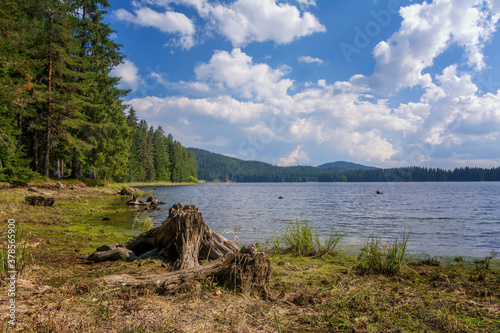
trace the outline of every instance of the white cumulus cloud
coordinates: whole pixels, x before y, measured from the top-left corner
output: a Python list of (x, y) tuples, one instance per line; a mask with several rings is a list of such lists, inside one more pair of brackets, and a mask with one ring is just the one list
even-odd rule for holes
[(278, 165), (281, 166), (291, 166), (299, 164), (304, 164), (310, 161), (309, 157), (307, 155), (303, 150), (302, 151), (303, 147), (302, 145), (298, 145), (295, 150), (291, 152), (288, 156), (282, 157), (279, 160)]
[(117, 20), (132, 23), (139, 26), (146, 27), (152, 27), (158, 29), (164, 33), (177, 34), (178, 38), (174, 38), (173, 43), (178, 45), (185, 49), (190, 49), (194, 44), (194, 35), (196, 31), (195, 26), (191, 20), (186, 16), (184, 14), (172, 11), (167, 11), (162, 13), (146, 7), (141, 7), (134, 10), (134, 14), (124, 9), (118, 9), (114, 12), (114, 16)]
[(260, 100), (267, 98), (277, 98), (286, 96), (288, 90), (293, 84), (293, 80), (282, 78), (286, 73), (286, 69), (273, 69), (266, 64), (260, 63), (254, 64), (252, 58), (238, 48), (234, 48), (231, 53), (224, 51), (216, 51), (208, 63), (204, 63), (197, 66), (195, 70), (196, 75), (199, 80), (209, 81), (243, 97), (248, 99), (253, 98)]
[[(202, 19), (216, 32), (230, 40), (234, 47), (242, 47), (254, 42), (272, 41), (279, 44), (287, 44), (299, 38), (319, 32), (325, 32), (325, 28), (314, 15), (302, 9), (316, 5), (314, 0), (298, 0), (300, 9), (288, 3), (280, 3), (275, 0), (238, 0), (227, 3), (204, 0), (143, 0), (140, 5), (153, 5), (162, 6), (169, 9), (172, 3), (194, 7)], [(137, 21), (129, 12), (119, 11), (124, 20)], [(192, 34), (185, 34), (185, 36), (192, 36)]]
[(310, 35), (314, 33), (327, 31), (315, 16), (308, 12), (302, 12), (295, 6), (284, 3), (277, 3), (276, 0), (239, 0), (227, 5), (222, 4), (212, 5), (207, 5), (209, 16), (216, 22), (215, 26), (218, 32), (226, 37), (232, 42), (233, 46), (244, 46), (251, 42), (256, 42), (273, 41), (279, 44), (287, 44), (298, 38)]
[(114, 68), (111, 72), (111, 76), (119, 77), (120, 79), (119, 87), (122, 89), (137, 89), (143, 81), (142, 77), (138, 73), (138, 68), (132, 61), (125, 59), (124, 62)]
[(484, 56), (482, 52), (485, 42), (491, 38), (496, 29), (496, 24), (500, 16), (494, 13), (492, 3), (478, 0), (435, 0), (431, 3), (414, 4), (400, 9), (400, 13), (403, 18), (400, 29), (386, 41), (382, 41), (374, 48), (373, 52), (376, 62), (374, 74), (369, 77), (358, 76), (353, 78), (352, 82), (365, 86), (382, 95), (391, 95), (403, 88), (419, 85), (428, 89), (432, 84), (432, 77), (423, 70), (432, 66), (435, 58), (441, 54), (452, 44), (456, 44), (464, 48), (468, 64), (475, 70), (481, 70), (485, 68)]
[[(490, 166), (500, 162), (490, 156), (500, 156), (500, 91), (481, 92), (473, 76), (488, 67), (488, 58), (483, 55), (483, 45), (491, 39), (500, 15), (498, 3), (492, 1), (470, 0), (436, 0), (401, 8), (403, 20), (399, 29), (386, 41), (378, 43), (373, 52), (376, 63), (374, 74), (370, 76), (355, 75), (348, 81), (332, 82), (322, 78), (315, 83), (297, 84), (289, 78), (290, 67), (275, 67), (257, 61), (239, 48), (228, 51), (215, 51), (209, 60), (196, 65), (192, 81), (168, 82), (156, 73), (152, 74), (160, 83), (194, 97), (179, 96), (138, 98), (128, 101), (148, 122), (166, 124), (165, 128), (187, 145), (217, 148), (221, 147), (238, 157), (262, 159), (282, 165), (304, 164), (314, 161), (345, 159), (382, 166), (431, 165), (441, 161), (464, 163), (472, 161), (488, 161)], [(290, 4), (259, 0), (260, 9), (248, 1), (214, 3), (202, 0), (178, 0), (174, 2), (194, 7), (203, 18), (213, 21), (218, 32), (226, 34), (224, 27), (230, 27), (237, 18), (243, 23), (238, 31), (227, 32), (226, 37), (236, 46), (259, 40), (289, 41), (299, 38), (300, 33), (284, 39), (254, 32), (253, 24), (267, 18), (249, 19), (263, 8), (282, 10), (281, 14), (297, 11), (300, 19), (306, 15)], [(438, 73), (432, 68), (436, 57), (457, 44), (465, 57), (460, 64), (451, 63)], [(114, 70), (131, 86), (139, 84), (141, 80), (132, 62)], [(403, 88), (421, 86), (412, 91), (411, 102), (405, 102), (401, 96), (391, 100), (390, 95)], [(321, 59), (306, 56), (298, 60), (308, 63), (320, 63)], [(223, 23), (218, 18), (218, 14), (229, 19)], [(249, 11), (242, 11), (243, 6), (248, 6)], [(173, 1), (163, 0), (166, 5)]]

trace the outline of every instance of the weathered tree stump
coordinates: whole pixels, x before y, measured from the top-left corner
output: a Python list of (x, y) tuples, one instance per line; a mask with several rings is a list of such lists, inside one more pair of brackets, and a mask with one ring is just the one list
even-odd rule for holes
[(134, 190), (131, 188), (124, 187), (122, 190), (117, 193), (117, 194), (122, 195), (133, 195)]
[(164, 202), (160, 201), (155, 197), (151, 196), (149, 196), (145, 202), (141, 200), (139, 196), (133, 195), (133, 198), (126, 203), (128, 205), (144, 205), (149, 207), (145, 209), (155, 209), (158, 205), (165, 204)]
[(37, 196), (28, 196), (24, 198), (26, 199), (25, 200), (28, 204), (36, 206), (51, 206), (54, 204), (55, 200), (55, 199), (51, 197)]
[(145, 205), (145, 203), (141, 200), (139, 196), (133, 195), (133, 198), (126, 203), (128, 205)]
[[(113, 245), (103, 245), (85, 259), (96, 262), (119, 259), (134, 260), (155, 256), (173, 263), (174, 271), (168, 271), (164, 273), (140, 276), (116, 275), (102, 277), (97, 281), (102, 281), (111, 286), (126, 286), (137, 287), (152, 286), (164, 292), (172, 292), (186, 285), (203, 276), (214, 276), (220, 283), (228, 287), (244, 291), (256, 290), (266, 295), (269, 291), (269, 282), (271, 274), (270, 263), (263, 253), (258, 253), (254, 246), (245, 247), (241, 249), (234, 243), (209, 229), (197, 207), (193, 205), (184, 206), (178, 203), (170, 208), (167, 220), (160, 226), (137, 236), (124, 243)], [(203, 266), (201, 261), (207, 261)]]
[(165, 202), (159, 201), (156, 197), (152, 196), (149, 196), (146, 201), (147, 204), (152, 205), (160, 205), (165, 204)]

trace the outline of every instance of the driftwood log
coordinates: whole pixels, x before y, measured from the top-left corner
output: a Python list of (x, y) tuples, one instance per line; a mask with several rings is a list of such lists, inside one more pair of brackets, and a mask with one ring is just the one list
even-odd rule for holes
[(163, 273), (140, 276), (120, 275), (113, 275), (101, 277), (97, 281), (104, 281), (108, 286), (153, 287), (164, 292), (172, 292), (192, 282), (201, 277), (213, 276), (220, 284), (237, 290), (257, 291), (269, 297), (269, 282), (271, 275), (270, 263), (263, 253), (259, 253), (253, 245), (241, 249), (233, 242), (214, 232), (207, 226), (196, 206), (192, 205), (183, 206), (179, 203), (170, 208), (168, 217), (162, 225), (149, 231), (143, 233), (124, 243), (113, 245), (104, 245), (98, 248), (96, 252), (90, 254), (84, 258), (94, 262), (123, 259), (128, 260), (136, 260), (154, 256), (173, 264), (174, 271), (167, 271)]

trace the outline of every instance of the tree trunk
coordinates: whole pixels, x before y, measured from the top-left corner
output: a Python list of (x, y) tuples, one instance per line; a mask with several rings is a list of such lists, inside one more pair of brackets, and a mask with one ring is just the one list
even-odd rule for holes
[(20, 148), (21, 144), (22, 133), (22, 116), (20, 111), (18, 114), (18, 128), (19, 132), (17, 140), (17, 144), (16, 147), (19, 148)]
[(47, 117), (46, 140), (46, 146), (44, 162), (44, 173), (45, 177), (50, 177), (50, 155), (51, 141), (52, 119), (52, 102), (51, 98), (52, 84), (52, 72), (53, 62), (52, 45), (53, 23), (53, 18), (51, 15), (49, 23), (49, 51), (48, 58), (49, 62), (48, 75), (48, 88), (47, 111)]
[(38, 147), (39, 149), (37, 134), (38, 133), (34, 132), (33, 147), (34, 163), (32, 164), (33, 166), (33, 171), (38, 172), (38, 162), (39, 164), (38, 157), (39, 159), (38, 152)]
[(182, 212), (176, 211), (173, 214), (179, 214), (178, 218), (174, 215), (173, 218), (178, 221), (176, 243), (176, 249), (178, 254), (178, 258), (174, 266), (177, 269), (187, 269), (199, 266), (199, 254), (204, 234), (208, 232), (208, 228), (206, 225), (197, 209), (190, 209)]

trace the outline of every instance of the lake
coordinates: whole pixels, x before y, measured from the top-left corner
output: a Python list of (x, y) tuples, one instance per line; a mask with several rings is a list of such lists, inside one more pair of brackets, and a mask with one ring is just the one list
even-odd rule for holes
[[(208, 226), (219, 233), (226, 232), (226, 238), (233, 239), (235, 232), (241, 244), (258, 243), (263, 244), (271, 239), (275, 231), (283, 231), (287, 225), (297, 220), (307, 220), (313, 223), (321, 235), (327, 235), (332, 227), (347, 233), (339, 248), (347, 253), (357, 253), (371, 234), (386, 242), (392, 241), (407, 228), (411, 233), (408, 247), (412, 253), (435, 256), (485, 257), (493, 251), (500, 252), (500, 182), (480, 182), (474, 183), (209, 183), (197, 186), (155, 187), (154, 196), (167, 203), (160, 210), (152, 213), (153, 219), (159, 224), (168, 217), (168, 208), (175, 203), (194, 204), (199, 208)], [(146, 186), (143, 190), (153, 190)], [(384, 192), (379, 196), (376, 191)]]

